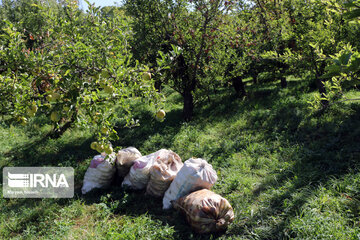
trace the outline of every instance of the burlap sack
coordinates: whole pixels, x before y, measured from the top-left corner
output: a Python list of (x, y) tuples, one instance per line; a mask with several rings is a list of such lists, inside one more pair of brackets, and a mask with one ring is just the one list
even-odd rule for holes
[(217, 232), (226, 230), (228, 226), (234, 219), (234, 214), (233, 209), (227, 200), (219, 195), (207, 189), (203, 189), (192, 193), (175, 201), (172, 201), (174, 208), (180, 210), (186, 214), (187, 220), (191, 226), (196, 232), (200, 233), (204, 233)]

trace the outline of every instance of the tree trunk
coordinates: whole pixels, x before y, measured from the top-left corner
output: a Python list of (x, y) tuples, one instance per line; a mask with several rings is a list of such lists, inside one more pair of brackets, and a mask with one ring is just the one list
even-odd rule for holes
[[(326, 91), (325, 86), (322, 80), (317, 76), (316, 77), (316, 84), (319, 91), (319, 94), (320, 92), (322, 98), (325, 97)], [(328, 100), (321, 100), (322, 105), (326, 108), (327, 107), (329, 103)]]
[(68, 129), (72, 127), (75, 122), (78, 111), (76, 109), (76, 113), (72, 115), (71, 119), (65, 122), (66, 123), (59, 128), (53, 128), (53, 130), (47, 134), (47, 138), (48, 137), (52, 139), (57, 139), (61, 137)]
[(159, 92), (161, 92), (162, 83), (161, 80), (156, 80), (154, 84), (155, 89)]
[(47, 138), (48, 137), (52, 139), (56, 139), (60, 138), (67, 129), (71, 128), (71, 125), (72, 127), (74, 121), (73, 120), (66, 122), (64, 125), (57, 129), (53, 129), (50, 133), (47, 134)]
[(280, 81), (281, 88), (286, 88), (287, 86), (287, 82), (286, 78), (285, 73), (288, 68), (288, 65), (280, 61), (278, 61), (277, 60), (276, 65), (279, 71), (279, 76), (281, 83)]
[(186, 121), (190, 121), (192, 119), (194, 106), (193, 100), (193, 96), (190, 90), (185, 90), (183, 94), (184, 105), (183, 106), (183, 119)]
[(216, 94), (217, 94), (218, 90), (217, 92), (217, 84), (216, 87), (214, 84), (213, 87), (213, 93)]
[(286, 77), (285, 77), (281, 75), (280, 78), (281, 82), (281, 86), (282, 88), (286, 88), (287, 86), (287, 82)]
[(236, 96), (239, 98), (247, 95), (246, 93), (245, 86), (243, 82), (241, 77), (239, 76), (232, 78), (231, 80), (234, 88), (236, 92)]
[(257, 84), (258, 82), (258, 74), (256, 73), (252, 73), (252, 75), (251, 75), (253, 79), (253, 84)]
[[(325, 97), (326, 93), (325, 85), (320, 77), (323, 75), (325, 70), (326, 64), (327, 63), (323, 62), (322, 63), (318, 69), (317, 64), (316, 66), (316, 78), (315, 82), (320, 94), (321, 94), (321, 97)], [(321, 100), (321, 102), (324, 108), (326, 108), (328, 106), (329, 102), (328, 100)]]

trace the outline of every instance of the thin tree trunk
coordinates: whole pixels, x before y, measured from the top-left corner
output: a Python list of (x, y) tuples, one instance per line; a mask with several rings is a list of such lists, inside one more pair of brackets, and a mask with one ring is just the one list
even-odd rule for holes
[(192, 119), (193, 115), (194, 105), (193, 100), (193, 96), (190, 90), (185, 90), (183, 94), (183, 101), (184, 99), (183, 106), (183, 119), (186, 121), (190, 121)]
[[(316, 84), (320, 94), (321, 94), (321, 97), (325, 97), (326, 93), (326, 91), (325, 86), (323, 82), (318, 75), (317, 73), (316, 75)], [(325, 107), (327, 107), (329, 103), (328, 100), (321, 100), (322, 105)]]
[(287, 83), (286, 76), (284, 76), (287, 68), (288, 68), (287, 64), (280, 62), (278, 62), (278, 65), (280, 74), (280, 78), (281, 84), (280, 84), (282, 88), (286, 88), (288, 84)]
[[(322, 98), (324, 98), (326, 94), (326, 91), (324, 83), (320, 77), (324, 74), (325, 67), (326, 65), (324, 61), (320, 66), (319, 68), (316, 64), (315, 62), (316, 78), (316, 85)], [(327, 100), (321, 100), (321, 102), (325, 109), (329, 104), (329, 101)]]
[(243, 82), (241, 77), (239, 76), (232, 78), (231, 80), (236, 93), (236, 96), (239, 98), (247, 95), (245, 88), (245, 86)]
[(281, 75), (280, 78), (281, 82), (281, 86), (282, 88), (286, 88), (287, 86), (287, 82), (286, 77), (285, 77)]
[(64, 125), (57, 129), (52, 129), (54, 130), (50, 132), (47, 136), (51, 138), (52, 139), (56, 139), (60, 138), (63, 134), (68, 129), (72, 126), (74, 121), (72, 120), (67, 122)]
[(217, 88), (214, 84), (213, 89), (214, 94), (217, 94)]
[(76, 119), (77, 112), (77, 110), (75, 115), (74, 113), (69, 121), (68, 121), (63, 125), (59, 128), (55, 128), (50, 132), (47, 135), (47, 137), (50, 137), (52, 139), (57, 139), (61, 137), (68, 129), (72, 127)]
[(155, 89), (159, 92), (161, 92), (162, 86), (162, 84), (161, 80), (156, 80), (154, 84)]
[(253, 80), (253, 84), (257, 84), (258, 82), (258, 74), (257, 73), (253, 73), (252, 76)]

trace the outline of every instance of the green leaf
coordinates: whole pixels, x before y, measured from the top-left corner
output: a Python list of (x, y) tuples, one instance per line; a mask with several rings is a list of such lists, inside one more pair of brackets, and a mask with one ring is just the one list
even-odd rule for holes
[(345, 13), (344, 16), (346, 18), (350, 20), (356, 18), (360, 17), (360, 8), (353, 10)]
[(350, 65), (348, 69), (350, 70), (348, 71), (352, 71), (355, 72), (360, 71), (360, 58), (355, 58), (357, 59), (352, 60)]
[(341, 62), (337, 59), (333, 59), (333, 61), (336, 65), (341, 66)]
[(318, 45), (317, 43), (309, 43), (309, 46), (315, 49), (319, 46)]
[(110, 75), (108, 71), (104, 70), (103, 70), (100, 75), (101, 75), (102, 78), (106, 78), (106, 79), (110, 77)]
[(67, 72), (64, 73), (64, 77), (65, 76), (69, 75), (71, 71), (69, 69), (65, 71)]
[(355, 7), (356, 7), (356, 4), (354, 3), (359, 3), (359, 0), (348, 0), (348, 1), (344, 3), (344, 5), (346, 8)]
[(339, 62), (340, 61), (342, 65), (347, 65), (352, 55), (352, 53), (346, 53), (342, 54), (339, 58)]
[(325, 68), (325, 69), (327, 72), (334, 73), (340, 73), (341, 71), (341, 67), (337, 65), (330, 65)]
[(322, 79), (326, 79), (331, 78), (335, 76), (339, 76), (341, 72), (342, 69), (341, 66), (337, 65), (330, 65), (325, 68), (325, 70), (328, 72), (326, 73), (319, 78)]

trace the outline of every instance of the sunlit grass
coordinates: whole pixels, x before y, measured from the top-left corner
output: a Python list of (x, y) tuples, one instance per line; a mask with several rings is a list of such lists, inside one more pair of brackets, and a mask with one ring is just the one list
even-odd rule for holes
[[(116, 184), (107, 190), (96, 190), (83, 197), (79, 191), (85, 171), (96, 152), (90, 149), (90, 143), (93, 139), (92, 133), (83, 129), (76, 129), (66, 132), (58, 141), (41, 138), (50, 128), (39, 119), (26, 126), (0, 126), (0, 166), (72, 166), (75, 170), (76, 193), (74, 199), (0, 199), (0, 239), (57, 239), (61, 236), (68, 239), (241, 239), (357, 239), (360, 235), (360, 176), (358, 172), (360, 155), (360, 101), (334, 103), (323, 113), (311, 112), (308, 102), (315, 92), (310, 88), (308, 82), (290, 77), (288, 89), (281, 89), (278, 83), (270, 83), (254, 86), (250, 79), (247, 85), (248, 95), (245, 99), (234, 99), (231, 89), (222, 89), (215, 95), (210, 95), (212, 102), (202, 102), (196, 106), (194, 120), (188, 124), (181, 121), (182, 107), (180, 95), (166, 88), (164, 92), (168, 97), (164, 108), (167, 114), (164, 122), (157, 122), (154, 118), (154, 109), (135, 102), (136, 117), (140, 119), (140, 126), (133, 128), (123, 128), (118, 125), (119, 140), (112, 143), (116, 147), (136, 146), (144, 155), (162, 148), (169, 148), (178, 153), (184, 161), (193, 156), (207, 159), (216, 169), (219, 179), (213, 190), (228, 199), (234, 208), (236, 215), (235, 221), (224, 234), (205, 235), (201, 236), (192, 232), (183, 216), (174, 211), (162, 211), (160, 201), (138, 192), (126, 191)], [(346, 93), (347, 98), (358, 98), (359, 94), (356, 89)], [(38, 129), (33, 128), (37, 123)]]

